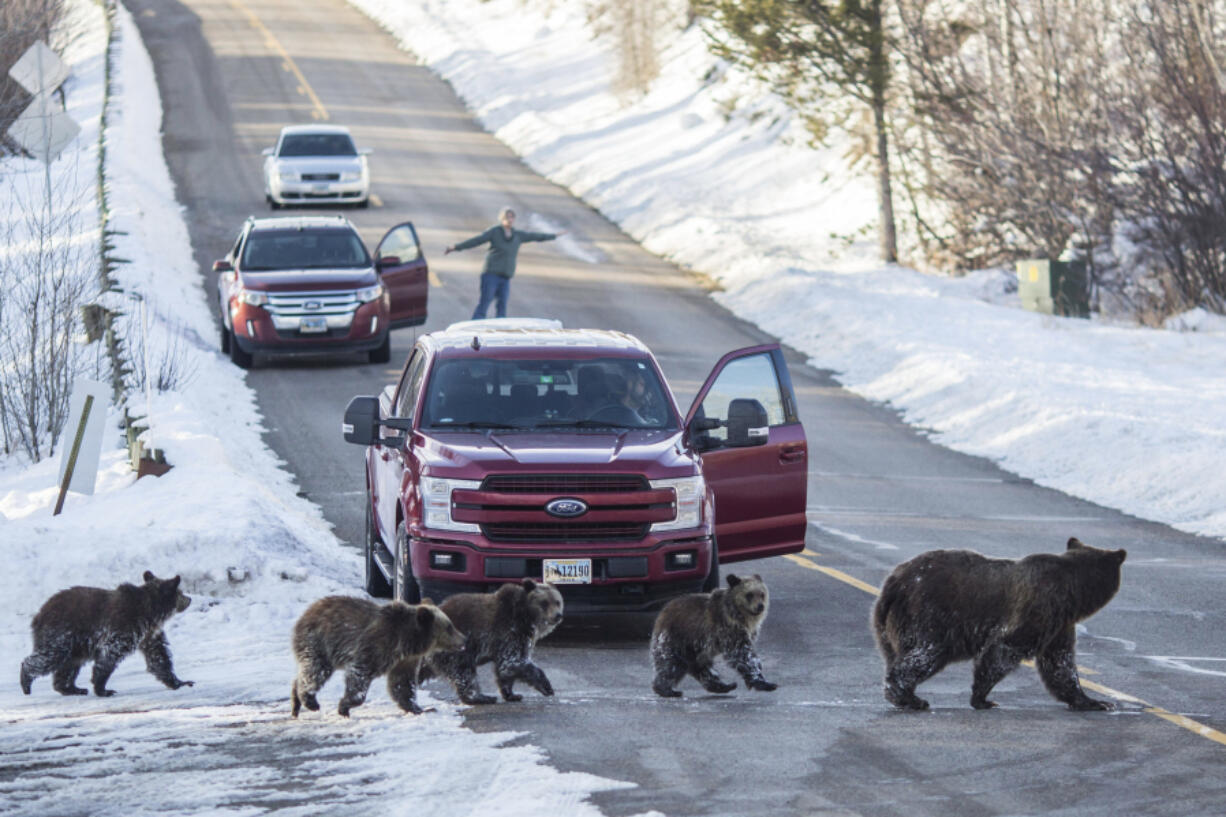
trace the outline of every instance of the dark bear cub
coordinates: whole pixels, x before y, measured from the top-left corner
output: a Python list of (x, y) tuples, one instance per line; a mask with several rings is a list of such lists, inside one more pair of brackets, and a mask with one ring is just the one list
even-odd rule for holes
[(655, 672), (652, 688), (661, 697), (679, 697), (683, 694), (674, 687), (688, 672), (709, 692), (723, 694), (736, 688), (736, 682), (724, 682), (713, 670), (714, 659), (720, 655), (741, 675), (750, 689), (773, 691), (778, 687), (763, 677), (761, 662), (754, 649), (754, 644), (769, 607), (769, 593), (760, 576), (742, 579), (730, 574), (727, 578), (728, 587), (708, 594), (691, 594), (671, 600), (661, 611), (654, 625), (650, 648)]
[(1035, 658), (1038, 672), (1050, 694), (1075, 710), (1110, 710), (1113, 704), (1087, 697), (1080, 684), (1075, 662), (1075, 624), (1103, 608), (1117, 592), (1126, 550), (1098, 550), (1070, 537), (1062, 554), (1034, 554), (1018, 560), (988, 558), (972, 551), (939, 550), (927, 552), (897, 566), (884, 583), (872, 615), (873, 630), (885, 663), (885, 698), (900, 708), (925, 710), (930, 704), (915, 695), (915, 687), (953, 661), (974, 660), (971, 705), (978, 710), (996, 706), (987, 697), (993, 687), (1024, 659)]
[(19, 684), (25, 694), (30, 694), (33, 680), (47, 674), (53, 674), (53, 688), (64, 695), (86, 695), (88, 691), (74, 685), (80, 669), (85, 662), (93, 661), (92, 684), (96, 696), (111, 696), (115, 692), (105, 687), (118, 662), (138, 648), (144, 654), (148, 671), (171, 690), (194, 684), (176, 677), (162, 625), (172, 614), (186, 610), (191, 600), (180, 591), (180, 576), (163, 580), (146, 570), (142, 586), (123, 583), (115, 590), (77, 586), (56, 593), (41, 608), (32, 621), (34, 652), (22, 662)]
[[(550, 584), (525, 579), (519, 584), (505, 584), (493, 593), (466, 593), (449, 596), (440, 607), (466, 635), (465, 649), (458, 651), (438, 651), (421, 665), (420, 681), (438, 675), (448, 678), (463, 702), (469, 704), (491, 704), (497, 701), (495, 696), (482, 694), (477, 677), (477, 666), (492, 661), (499, 689), (505, 701), (520, 701), (523, 697), (513, 691), (515, 680), (522, 680), (542, 694), (550, 697), (555, 693), (546, 675), (532, 660), (534, 645), (562, 622), (564, 602), (560, 592)], [(410, 683), (412, 679), (404, 678), (401, 683)]]
[[(315, 695), (336, 669), (346, 669), (345, 692), (338, 706), (338, 713), (347, 718), (351, 709), (364, 703), (371, 682), (401, 662), (415, 666), (420, 659), (438, 649), (457, 649), (463, 645), (463, 637), (444, 613), (428, 602), (414, 606), (396, 600), (382, 606), (366, 599), (332, 595), (310, 605), (295, 624), (292, 639), (293, 651), (298, 664), (298, 674), (292, 685), (292, 716), (297, 718), (302, 705), (315, 712), (320, 708)], [(422, 712), (412, 694), (396, 687), (394, 673), (388, 679), (389, 694), (403, 710), (418, 714)]]

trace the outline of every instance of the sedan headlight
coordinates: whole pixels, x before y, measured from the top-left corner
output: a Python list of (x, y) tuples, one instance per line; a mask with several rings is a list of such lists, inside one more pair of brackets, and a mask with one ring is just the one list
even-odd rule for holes
[(650, 487), (655, 490), (672, 488), (675, 494), (676, 517), (671, 521), (653, 523), (650, 529), (654, 532), (678, 530), (699, 527), (703, 522), (702, 511), (705, 494), (705, 480), (701, 475), (687, 478), (650, 480)]
[(423, 523), (426, 528), (474, 533), (479, 533), (481, 528), (477, 524), (453, 521), (451, 513), (452, 502), (451, 497), (453, 490), (474, 490), (480, 487), (481, 482), (472, 480), (460, 480), (431, 477), (423, 477), (420, 483), (424, 506)]
[(358, 300), (363, 303), (368, 303), (379, 299), (384, 294), (384, 286), (380, 283), (373, 286), (359, 290), (355, 293)]
[(282, 170), (277, 174), (282, 182), (293, 182), (298, 180), (298, 174), (292, 171)]
[(340, 182), (356, 182), (361, 180), (361, 173), (358, 171), (348, 171), (340, 174)]
[(268, 303), (268, 298), (267, 294), (263, 292), (240, 288), (236, 293), (236, 298), (243, 303), (254, 306), (261, 306)]

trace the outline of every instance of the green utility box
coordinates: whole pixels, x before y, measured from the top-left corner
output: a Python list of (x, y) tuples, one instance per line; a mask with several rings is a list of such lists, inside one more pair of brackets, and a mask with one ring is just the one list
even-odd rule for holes
[(1043, 259), (1030, 259), (1017, 262), (1018, 290), (1024, 309), (1061, 316), (1089, 318), (1089, 291), (1085, 261), (1062, 262)]

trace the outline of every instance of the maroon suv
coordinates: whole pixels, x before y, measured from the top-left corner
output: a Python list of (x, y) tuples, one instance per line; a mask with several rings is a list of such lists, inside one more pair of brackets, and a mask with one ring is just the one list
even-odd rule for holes
[(344, 216), (304, 216), (281, 218), (248, 218), (226, 257), (214, 263), (221, 320), (221, 347), (238, 367), (250, 368), (254, 354), (285, 355), (365, 352), (374, 364), (390, 361), (390, 329), (423, 324), (427, 317), (428, 268), (412, 223), (394, 226), (382, 239), (372, 259), (355, 227)]
[(651, 352), (637, 338), (615, 331), (562, 329), (556, 322), (501, 320), (467, 322), (419, 337), (399, 380), (377, 397), (354, 397), (344, 415), (345, 440), (366, 446), (366, 590), (412, 602), (426, 595), (438, 601), (455, 592), (492, 590), (502, 583), (528, 577), (557, 583), (570, 611), (648, 610), (679, 594), (713, 589), (718, 584), (720, 563), (801, 551), (806, 528), (807, 448), (788, 371), (778, 344), (755, 346), (726, 354), (710, 374), (686, 415), (682, 416)]

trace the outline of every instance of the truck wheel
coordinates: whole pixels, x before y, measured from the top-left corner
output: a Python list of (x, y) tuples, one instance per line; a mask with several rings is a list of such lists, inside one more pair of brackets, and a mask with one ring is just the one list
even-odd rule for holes
[(718, 549), (717, 542), (713, 536), (712, 541), (712, 563), (702, 588), (703, 592), (712, 592), (720, 587), (720, 573), (718, 557)]
[(384, 364), (389, 362), (391, 358), (390, 337), (390, 332), (385, 338), (383, 344), (369, 352), (369, 361), (373, 364)]
[(253, 355), (242, 350), (231, 330), (228, 345), (228, 349), (230, 358), (233, 363), (240, 368), (244, 369), (248, 369), (252, 366), (253, 360)]
[(365, 582), (365, 589), (368, 594), (377, 598), (388, 598), (392, 596), (392, 586), (385, 576), (377, 563), (376, 549), (381, 547), (381, 543), (377, 542), (369, 496), (367, 496), (364, 540)]
[(420, 589), (412, 573), (412, 568), (409, 556), (409, 545), (406, 526), (402, 522), (397, 526), (395, 555), (396, 567), (394, 573), (393, 598), (411, 604), (419, 604), (421, 600)]

